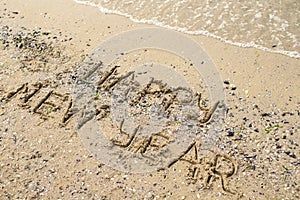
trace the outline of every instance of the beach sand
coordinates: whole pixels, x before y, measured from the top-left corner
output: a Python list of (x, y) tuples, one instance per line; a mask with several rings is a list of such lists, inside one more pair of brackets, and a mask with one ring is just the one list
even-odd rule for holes
[[(299, 167), (299, 145), (300, 141), (299, 132), (300, 102), (299, 92), (300, 80), (300, 61), (283, 55), (266, 52), (251, 48), (242, 48), (226, 44), (217, 40), (203, 36), (186, 35), (200, 44), (211, 58), (224, 81), (228, 111), (225, 127), (221, 137), (226, 147), (217, 154), (211, 152), (204, 160), (194, 160), (192, 153), (168, 168), (143, 174), (134, 174), (117, 171), (105, 165), (95, 158), (82, 143), (78, 135), (74, 118), (68, 116), (68, 111), (71, 106), (74, 82), (74, 78), (85, 57), (107, 39), (128, 30), (155, 26), (135, 23), (124, 17), (102, 13), (96, 8), (77, 4), (70, 0), (39, 0), (15, 1), (2, 0), (0, 4), (1, 45), (0, 64), (0, 199), (295, 199), (299, 198), (299, 182), (300, 178)], [(175, 61), (174, 65), (181, 65)]]

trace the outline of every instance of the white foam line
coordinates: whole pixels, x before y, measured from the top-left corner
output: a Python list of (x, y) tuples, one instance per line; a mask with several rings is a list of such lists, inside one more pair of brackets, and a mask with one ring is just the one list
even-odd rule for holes
[(277, 50), (273, 50), (263, 46), (255, 44), (254, 42), (246, 43), (233, 42), (229, 40), (227, 40), (221, 37), (208, 32), (208, 31), (201, 30), (197, 31), (190, 31), (185, 28), (167, 25), (163, 23), (152, 20), (142, 19), (137, 19), (135, 18), (131, 15), (115, 10), (111, 10), (101, 6), (101, 5), (91, 2), (82, 0), (72, 0), (77, 3), (90, 6), (97, 7), (101, 12), (111, 14), (115, 14), (123, 16), (128, 18), (134, 22), (155, 25), (173, 30), (181, 32), (192, 35), (202, 35), (214, 38), (226, 43), (229, 44), (245, 48), (254, 48), (268, 52), (282, 54), (293, 58), (300, 59), (300, 53), (296, 51)]

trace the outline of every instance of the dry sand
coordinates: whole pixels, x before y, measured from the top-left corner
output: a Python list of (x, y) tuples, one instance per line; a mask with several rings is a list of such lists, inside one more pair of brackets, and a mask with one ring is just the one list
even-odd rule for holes
[(201, 36), (187, 36), (197, 41), (207, 52), (219, 70), (226, 88), (228, 115), (222, 141), (226, 147), (219, 155), (212, 153), (202, 160), (195, 160), (192, 151), (182, 159), (170, 167), (156, 172), (141, 174), (134, 174), (119, 172), (103, 164), (93, 156), (83, 144), (77, 134), (76, 121), (67, 114), (72, 98), (74, 79), (84, 57), (109, 37), (127, 30), (152, 26), (141, 24), (137, 24), (123, 17), (101, 13), (95, 8), (76, 4), (72, 1), (47, 0), (2, 0), (0, 4), (1, 45), (0, 62), (0, 199), (299, 199), (299, 174), (299, 129), (300, 105), (299, 91), (300, 81), (300, 61), (283, 55), (268, 53), (251, 48), (247, 49), (228, 45), (214, 39)]

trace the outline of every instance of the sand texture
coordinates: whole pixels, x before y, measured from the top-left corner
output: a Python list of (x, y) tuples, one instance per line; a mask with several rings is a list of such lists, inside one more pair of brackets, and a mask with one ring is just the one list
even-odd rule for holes
[[(300, 139), (299, 133), (300, 103), (299, 91), (300, 85), (300, 60), (283, 55), (266, 52), (252, 48), (242, 48), (230, 45), (208, 37), (185, 35), (200, 44), (210, 57), (221, 75), (226, 97), (227, 115), (223, 131), (220, 137), (221, 148), (209, 152), (203, 157), (196, 156), (202, 141), (196, 141), (186, 146), (186, 152), (168, 167), (151, 172), (138, 174), (119, 171), (107, 166), (93, 155), (79, 137), (77, 128), (78, 122), (72, 108), (74, 104), (74, 84), (79, 75), (79, 70), (90, 53), (104, 41), (111, 37), (124, 31), (154, 26), (135, 23), (124, 17), (102, 13), (96, 8), (77, 4), (70, 0), (61, 1), (57, 0), (2, 0), (0, 4), (0, 161), (0, 199), (300, 199), (299, 149)], [(150, 58), (180, 71), (191, 81), (198, 80), (190, 64), (158, 51), (149, 50), (136, 53), (116, 61), (116, 65), (127, 68)], [(105, 115), (107, 107), (100, 107), (98, 118), (102, 119), (105, 127), (109, 118)], [(148, 99), (155, 101), (166, 93), (153, 92), (154, 96), (148, 95)], [(135, 147), (133, 151), (140, 153), (145, 151), (144, 142), (139, 147)], [(114, 137), (110, 128), (106, 127), (108, 137)], [(142, 105), (139, 100), (132, 100), (132, 105)], [(134, 106), (132, 112), (143, 112)], [(176, 125), (170, 125), (170, 130), (176, 129)], [(173, 138), (165, 134), (163, 138)], [(104, 96), (95, 96), (100, 100)], [(201, 91), (201, 83), (197, 89)]]

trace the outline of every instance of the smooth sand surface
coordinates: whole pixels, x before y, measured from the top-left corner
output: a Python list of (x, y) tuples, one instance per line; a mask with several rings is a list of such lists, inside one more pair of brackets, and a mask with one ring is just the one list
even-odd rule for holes
[[(228, 112), (225, 127), (221, 137), (225, 147), (217, 153), (210, 152), (205, 158), (196, 161), (192, 152), (168, 168), (154, 172), (142, 174), (132, 174), (117, 171), (103, 164), (93, 156), (83, 144), (77, 134), (76, 121), (72, 118), (68, 118), (68, 110), (71, 106), (74, 78), (85, 56), (107, 39), (124, 31), (153, 26), (135, 23), (124, 17), (102, 13), (96, 8), (77, 4), (70, 0), (26, 0), (0, 1), (1, 48), (0, 75), (0, 199), (295, 199), (299, 198), (299, 142), (299, 128), (300, 106), (299, 90), (300, 84), (300, 61), (283, 55), (264, 52), (256, 49), (235, 47), (207, 37), (187, 35), (203, 47), (218, 69), (223, 80), (227, 99)], [(181, 65), (180, 61), (164, 58), (166, 63)], [(23, 42), (27, 36), (29, 42), (39, 46), (33, 46)], [(60, 108), (53, 110), (55, 106)]]

